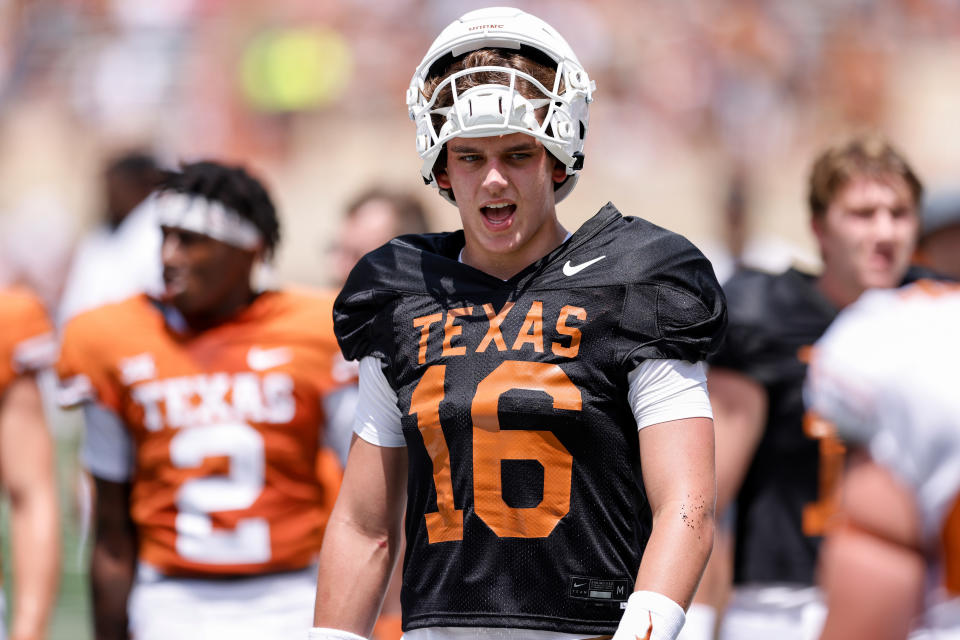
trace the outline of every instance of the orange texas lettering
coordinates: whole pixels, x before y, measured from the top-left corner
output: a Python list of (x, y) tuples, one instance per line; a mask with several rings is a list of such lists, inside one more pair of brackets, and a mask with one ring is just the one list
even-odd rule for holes
[[(425, 364), (428, 346), (439, 341), (440, 354), (443, 358), (461, 356), (471, 353), (482, 353), (491, 348), (501, 352), (509, 350), (518, 351), (529, 350), (541, 354), (548, 348), (555, 356), (573, 359), (577, 356), (582, 336), (580, 326), (587, 321), (587, 312), (583, 308), (569, 305), (563, 306), (556, 318), (546, 318), (547, 326), (553, 328), (553, 335), (544, 336), (544, 319), (543, 301), (533, 301), (525, 311), (520, 329), (515, 335), (504, 336), (502, 325), (508, 316), (520, 313), (513, 302), (507, 302), (498, 310), (490, 302), (477, 307), (473, 306), (459, 307), (415, 318), (412, 323), (414, 328), (419, 330), (418, 363)], [(484, 323), (485, 332), (478, 342), (470, 343), (464, 334), (464, 321), (469, 318)]]

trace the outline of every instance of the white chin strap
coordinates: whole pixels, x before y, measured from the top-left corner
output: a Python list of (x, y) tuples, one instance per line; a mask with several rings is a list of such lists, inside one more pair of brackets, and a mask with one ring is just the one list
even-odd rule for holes
[(162, 192), (154, 197), (154, 205), (159, 225), (188, 231), (209, 237), (223, 243), (243, 250), (256, 251), (263, 247), (263, 236), (259, 229), (250, 221), (221, 203), (195, 195), (176, 192)]

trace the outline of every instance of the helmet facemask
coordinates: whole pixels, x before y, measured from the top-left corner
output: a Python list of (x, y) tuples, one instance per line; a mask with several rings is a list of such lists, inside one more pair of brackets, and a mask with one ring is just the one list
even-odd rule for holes
[[(437, 186), (434, 173), (447, 141), (457, 137), (482, 137), (523, 133), (538, 139), (550, 153), (566, 167), (567, 179), (556, 187), (555, 197), (558, 202), (571, 191), (583, 162), (582, 151), (588, 117), (588, 108), (594, 86), (565, 41), (545, 23), (523, 11), (506, 17), (475, 16), (491, 9), (468, 14), (447, 28), (436, 41), (413, 77), (406, 97), (410, 116), (417, 126), (417, 150), (423, 161), (421, 173), (425, 183)], [(548, 71), (553, 81), (544, 76), (538, 79), (524, 70), (501, 64), (465, 67), (448, 74), (431, 91), (430, 86), (462, 57), (480, 49), (499, 50), (501, 60), (514, 56), (524, 58)], [(503, 31), (495, 35), (470, 25), (477, 21), (502, 23)], [(440, 194), (453, 203), (454, 195), (442, 188)]]

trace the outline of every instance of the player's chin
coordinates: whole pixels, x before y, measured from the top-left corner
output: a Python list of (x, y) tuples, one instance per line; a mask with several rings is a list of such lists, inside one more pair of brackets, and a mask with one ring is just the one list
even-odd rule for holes
[(890, 266), (869, 269), (863, 275), (862, 279), (864, 287), (868, 289), (877, 288), (892, 288), (898, 286), (901, 282), (905, 274), (906, 268)]
[(172, 283), (167, 283), (164, 291), (162, 295), (162, 301), (172, 306), (182, 313), (188, 315), (196, 311), (203, 305), (199, 295), (183, 282), (174, 282)]

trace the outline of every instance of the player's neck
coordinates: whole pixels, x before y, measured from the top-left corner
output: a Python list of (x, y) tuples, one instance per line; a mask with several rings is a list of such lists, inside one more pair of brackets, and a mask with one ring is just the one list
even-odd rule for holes
[(252, 290), (248, 288), (232, 291), (217, 304), (201, 312), (186, 313), (180, 312), (188, 328), (194, 332), (200, 332), (221, 324), (235, 317), (251, 304), (258, 294)]
[(500, 252), (486, 250), (480, 242), (472, 242), (468, 238), (460, 256), (461, 262), (502, 280), (507, 280), (542, 258), (562, 244), (571, 235), (557, 222), (539, 233), (514, 251)]
[(852, 303), (856, 301), (863, 292), (863, 288), (845, 281), (832, 271), (826, 270), (818, 279), (816, 284), (817, 288), (820, 292), (836, 309), (840, 310)]

